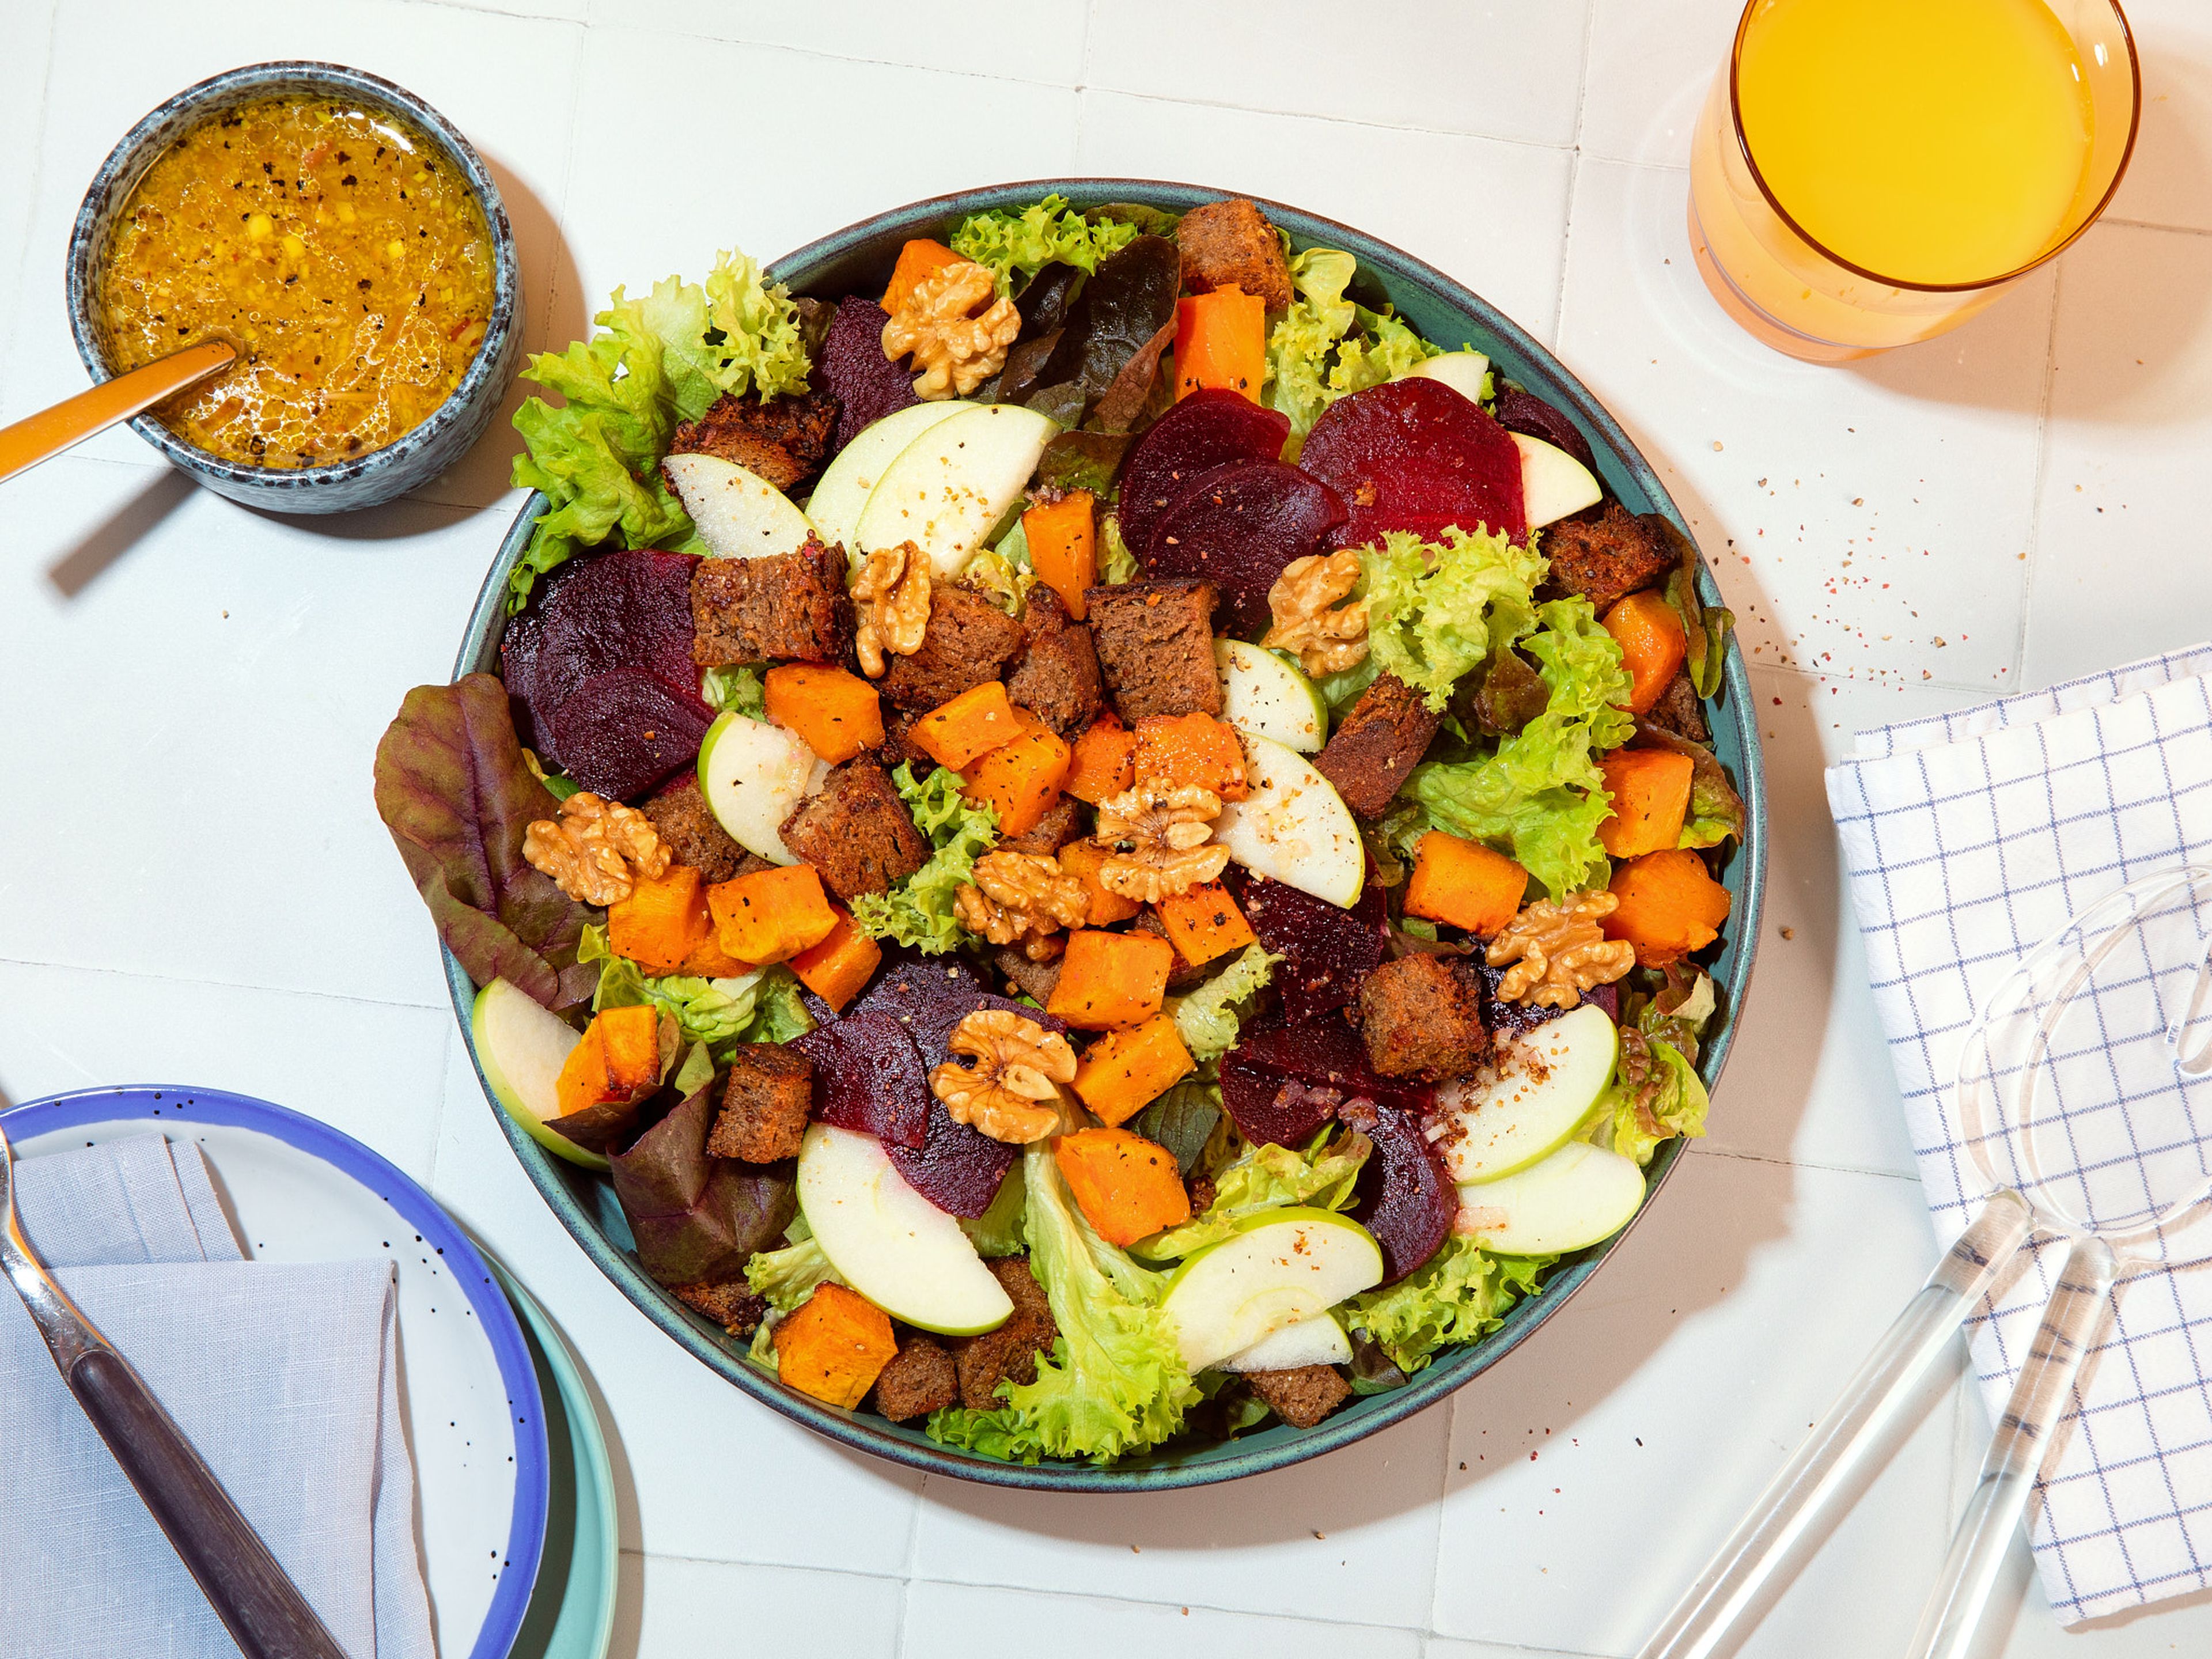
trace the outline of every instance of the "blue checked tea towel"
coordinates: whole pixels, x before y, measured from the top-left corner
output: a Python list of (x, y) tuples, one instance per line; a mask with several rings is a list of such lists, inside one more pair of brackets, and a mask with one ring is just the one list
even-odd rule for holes
[[(136, 1366), (352, 1659), (434, 1659), (429, 1611), (413, 1528), (414, 1481), (399, 1407), (395, 1281), (389, 1260), (283, 1264), (245, 1261), (197, 1146), (149, 1133), (19, 1161), (15, 1202), (24, 1233), (74, 1301)], [(0, 1659), (110, 1659), (120, 1654), (177, 1659), (234, 1659), (239, 1651), (64, 1383), (27, 1312), (9, 1288), (0, 1288), (0, 1395), (7, 1402), (0, 1510)]]
[[(2082, 908), (2128, 881), (2183, 862), (2212, 866), (2212, 645), (1948, 715), (1871, 731), (1826, 776), (1830, 800), (1935, 1231), (1947, 1245), (1982, 1194), (1972, 1164), (1961, 1157), (1952, 1091), (1964, 1038), (1985, 999), (2021, 959)], [(2212, 1265), (2125, 1279), (2031, 1515), (2031, 1542), (2047, 1600), (2066, 1624), (2212, 1585)], [(1972, 1358), (1993, 1420), (2020, 1372), (2062, 1250), (2046, 1248), (1968, 1328)], [(2175, 1259), (2212, 1255), (2209, 1240), (2173, 1251)]]

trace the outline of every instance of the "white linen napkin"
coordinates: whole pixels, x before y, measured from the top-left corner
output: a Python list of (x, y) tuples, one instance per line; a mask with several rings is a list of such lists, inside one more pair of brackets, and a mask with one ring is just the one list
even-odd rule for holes
[[(2212, 865), (2212, 645), (1945, 716), (1869, 732), (1826, 777), (1829, 797), (1936, 1234), (1947, 1245), (1983, 1194), (1971, 1164), (1961, 1158), (1952, 1091), (1964, 1037), (1984, 1000), (2023, 957), (2081, 908), (2128, 881), (2183, 861)], [(2112, 1320), (2089, 1359), (2031, 1522), (2031, 1540), (2047, 1600), (2068, 1625), (2212, 1584), (2212, 1267), (2162, 1271), (2122, 1281)], [(1968, 1329), (1972, 1358), (1993, 1421), (2021, 1368), (2063, 1249), (2046, 1247)], [(2212, 1255), (2211, 1243), (2175, 1255)]]
[[(428, 1608), (413, 1530), (414, 1480), (398, 1407), (395, 1279), (389, 1261), (276, 1265), (244, 1260), (198, 1149), (150, 1133), (18, 1162), (15, 1200), (25, 1235), (72, 1300), (137, 1368), (352, 1659), (433, 1659)], [(7, 1401), (4, 1545), (0, 1543), (0, 1653), (66, 1659), (144, 1654), (171, 1659), (234, 1659), (238, 1650), (66, 1388), (27, 1311), (9, 1292), (0, 1296), (0, 1397)]]

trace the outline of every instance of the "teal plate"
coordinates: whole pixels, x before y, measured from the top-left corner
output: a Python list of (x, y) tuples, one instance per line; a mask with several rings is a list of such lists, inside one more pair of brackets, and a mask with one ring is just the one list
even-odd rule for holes
[(544, 1544), (531, 1601), (510, 1652), (513, 1659), (604, 1659), (611, 1646), (616, 1608), (619, 1552), (615, 1486), (609, 1453), (589, 1389), (564, 1337), (515, 1276), (501, 1264), (487, 1257), (523, 1325), (540, 1388), (550, 1462), (549, 1502)]
[[(743, 1345), (691, 1312), (642, 1273), (610, 1184), (547, 1153), (505, 1116), (486, 1091), (487, 1102), (532, 1181), (595, 1264), (674, 1341), (750, 1396), (837, 1442), (930, 1473), (1008, 1486), (1083, 1492), (1146, 1491), (1209, 1484), (1285, 1467), (1356, 1442), (1444, 1398), (1523, 1342), (1584, 1285), (1627, 1232), (1562, 1260), (1540, 1295), (1517, 1303), (1498, 1331), (1474, 1343), (1446, 1351), (1402, 1389), (1356, 1400), (1311, 1431), (1279, 1425), (1231, 1441), (1167, 1449), (1112, 1466), (1009, 1464), (939, 1446), (921, 1431), (868, 1413), (839, 1410), (786, 1389), (743, 1358)], [(1632, 513), (1662, 512), (1686, 533), (1689, 528), (1651, 467), (1595, 397), (1540, 344), (1492, 306), (1437, 268), (1356, 229), (1264, 198), (1261, 206), (1298, 249), (1320, 245), (1353, 252), (1361, 269), (1351, 295), (1365, 305), (1390, 302), (1426, 337), (1449, 349), (1467, 343), (1487, 353), (1496, 368), (1571, 416), (1591, 444), (1605, 487)], [(1080, 208), (1135, 202), (1180, 211), (1235, 192), (1182, 184), (1092, 178), (1031, 180), (964, 191), (898, 207), (824, 237), (775, 263), (772, 273), (797, 293), (830, 298), (884, 289), (901, 245), (915, 237), (945, 238), (959, 219), (975, 211), (1024, 207), (1055, 191)], [(1731, 638), (1721, 697), (1706, 705), (1716, 750), (1747, 805), (1747, 833), (1721, 874), (1734, 905), (1721, 950), (1710, 966), (1720, 994), (1722, 1021), (1699, 1068), (1716, 1093), (1752, 971), (1761, 913), (1766, 830), (1764, 775), (1746, 663)], [(544, 501), (534, 494), (523, 506), (490, 567), (456, 659), (455, 675), (497, 671), (507, 581)], [(455, 1012), (473, 1057), (471, 981), (448, 953), (446, 966)], [(1650, 1166), (1644, 1213), (1680, 1159), (1682, 1142), (1667, 1142)], [(1708, 571), (1700, 582), (1708, 604), (1721, 600)]]

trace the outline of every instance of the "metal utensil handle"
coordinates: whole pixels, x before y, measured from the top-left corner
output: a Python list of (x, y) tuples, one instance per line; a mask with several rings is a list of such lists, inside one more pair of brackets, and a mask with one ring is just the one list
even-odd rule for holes
[(2095, 1237), (2084, 1237), (2074, 1243), (2024, 1368), (2010, 1395), (1938, 1581), (1909, 1650), (1912, 1659), (1965, 1659), (1973, 1647), (1975, 1630), (2045, 1458), (2087, 1346), (2102, 1322), (2119, 1267), (2111, 1247)]
[(1771, 1483), (1751, 1513), (1726, 1540), (1640, 1653), (1638, 1659), (1706, 1659), (1753, 1611), (1764, 1588), (1779, 1589), (1825, 1529), (1822, 1524), (1857, 1489), (1855, 1476), (1888, 1436), (1917, 1384), (1949, 1344), (1960, 1323), (2032, 1231), (2030, 1208), (2016, 1194), (2006, 1191), (1990, 1195), (1791, 1460)]
[(127, 1362), (110, 1347), (98, 1346), (79, 1354), (66, 1373), (66, 1382), (246, 1659), (346, 1659), (341, 1648), (199, 1455)]

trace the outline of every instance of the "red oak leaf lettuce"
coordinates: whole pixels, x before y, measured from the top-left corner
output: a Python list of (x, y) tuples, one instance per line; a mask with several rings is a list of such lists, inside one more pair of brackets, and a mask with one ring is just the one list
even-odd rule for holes
[(558, 802), (525, 762), (503, 684), (494, 676), (476, 673), (450, 685), (420, 686), (409, 693), (378, 747), (374, 764), (375, 804), (434, 919), (440, 937), (478, 987), (502, 976), (549, 1008), (559, 1011), (588, 1000), (599, 976), (599, 965), (575, 960), (581, 930), (593, 914), (562, 893), (552, 879), (525, 862), (522, 848), (528, 823), (556, 816)]

